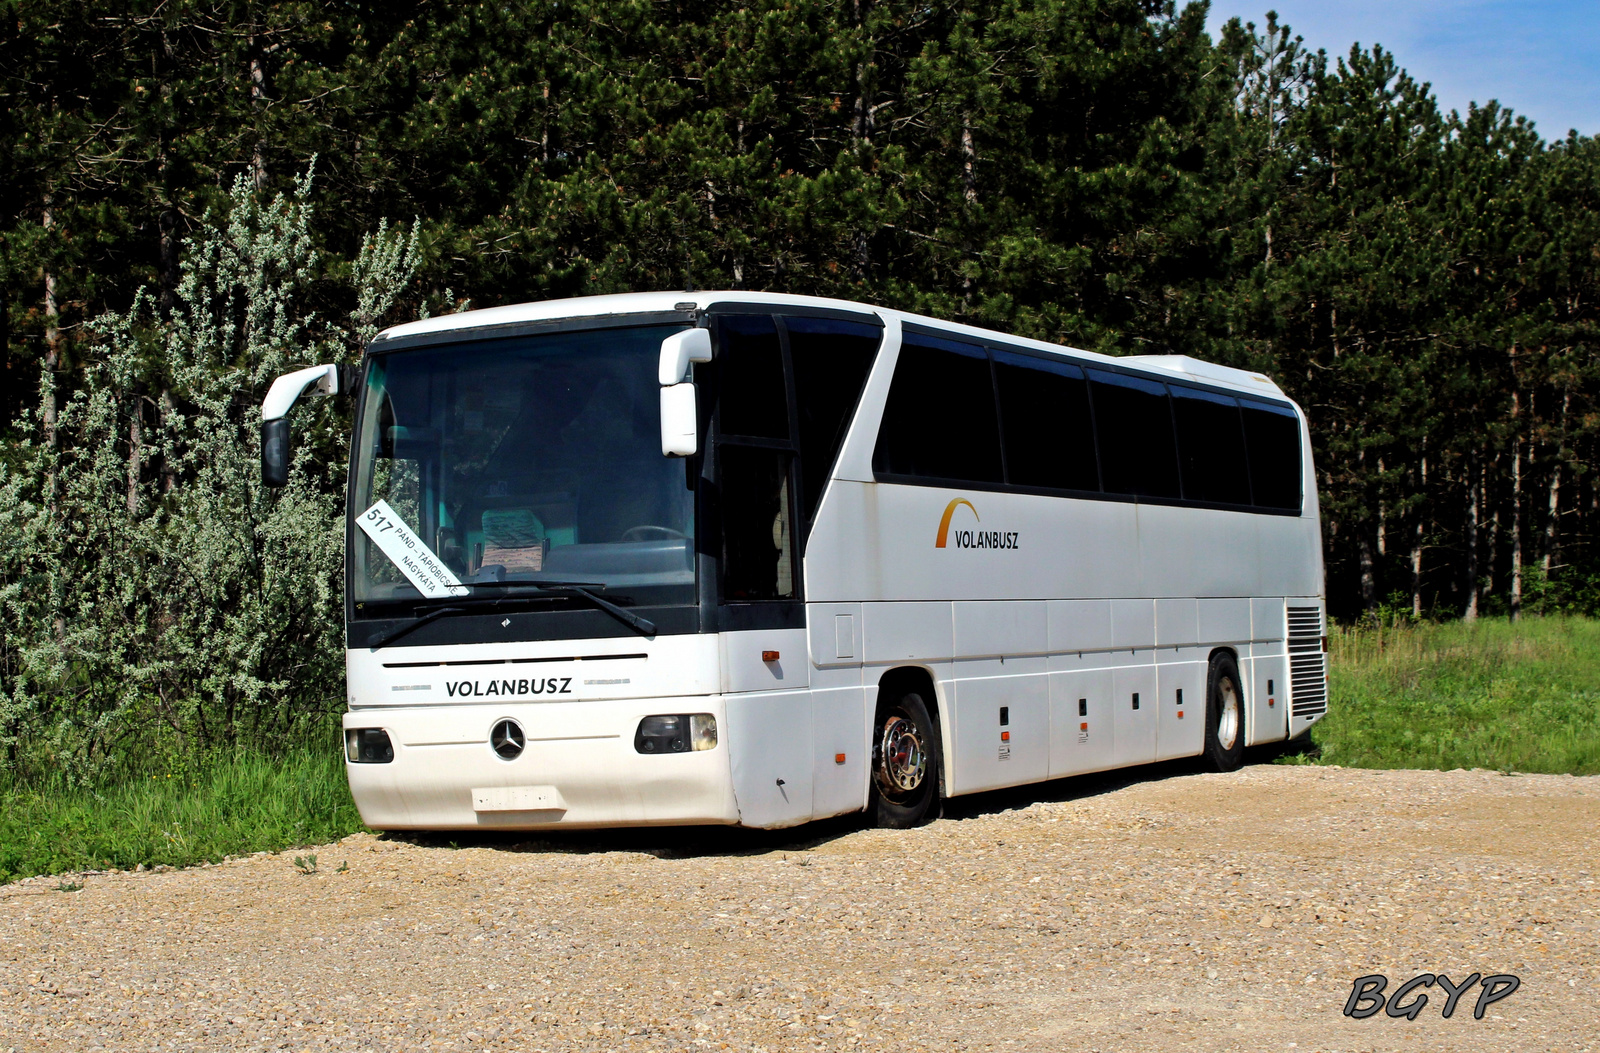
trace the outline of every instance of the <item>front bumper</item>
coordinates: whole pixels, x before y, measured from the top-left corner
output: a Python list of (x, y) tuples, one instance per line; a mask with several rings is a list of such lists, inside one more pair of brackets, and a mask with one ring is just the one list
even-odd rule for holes
[[(735, 824), (739, 822), (725, 737), (711, 750), (662, 755), (640, 754), (633, 745), (640, 719), (651, 714), (710, 712), (726, 728), (722, 696), (715, 696), (362, 709), (345, 713), (344, 728), (384, 728), (394, 747), (393, 762), (346, 764), (351, 791), (365, 824), (379, 830), (535, 829), (688, 824)], [(517, 721), (526, 737), (525, 750), (513, 760), (504, 760), (490, 748), (490, 729), (505, 717)]]

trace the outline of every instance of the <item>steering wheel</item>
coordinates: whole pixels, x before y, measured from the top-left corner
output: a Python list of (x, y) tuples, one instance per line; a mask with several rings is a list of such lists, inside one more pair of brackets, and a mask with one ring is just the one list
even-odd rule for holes
[(662, 526), (645, 524), (632, 527), (624, 531), (621, 536), (621, 542), (634, 542), (647, 540), (652, 536), (667, 539), (686, 539), (687, 535), (677, 530)]

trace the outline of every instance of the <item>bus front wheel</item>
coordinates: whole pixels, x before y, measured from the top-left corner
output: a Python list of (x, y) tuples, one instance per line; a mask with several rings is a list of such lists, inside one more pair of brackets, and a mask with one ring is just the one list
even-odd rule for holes
[(1208, 676), (1206, 727), (1204, 758), (1207, 767), (1216, 772), (1230, 772), (1238, 769), (1243, 761), (1245, 742), (1245, 718), (1243, 696), (1236, 661), (1230, 654), (1219, 654), (1211, 660)]
[(909, 828), (935, 817), (938, 797), (940, 751), (933, 723), (923, 699), (915, 692), (906, 692), (880, 706), (873, 730), (872, 755), (872, 789), (869, 809), (877, 826), (889, 828)]

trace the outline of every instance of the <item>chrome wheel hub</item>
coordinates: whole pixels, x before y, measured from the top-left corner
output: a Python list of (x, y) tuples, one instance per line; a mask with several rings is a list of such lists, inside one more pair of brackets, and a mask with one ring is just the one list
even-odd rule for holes
[(1217, 741), (1223, 750), (1232, 750), (1239, 732), (1241, 720), (1241, 707), (1237, 686), (1231, 678), (1223, 678), (1219, 684), (1220, 708), (1217, 730)]
[(878, 743), (878, 761), (875, 774), (881, 790), (892, 795), (903, 795), (916, 790), (922, 785), (927, 766), (926, 751), (915, 724), (901, 715), (893, 715), (884, 723)]

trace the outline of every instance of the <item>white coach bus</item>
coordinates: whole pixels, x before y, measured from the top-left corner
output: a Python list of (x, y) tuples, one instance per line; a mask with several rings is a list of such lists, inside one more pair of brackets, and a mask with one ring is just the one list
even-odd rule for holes
[(1314, 473), (1304, 416), (1267, 377), (1177, 356), (1109, 357), (851, 302), (750, 292), (610, 295), (473, 311), (392, 327), (371, 343), (360, 371), (317, 366), (278, 379), (263, 406), (263, 473), (269, 485), (286, 478), (289, 409), (306, 389), (357, 394), (347, 529), (347, 772), (363, 820), (376, 829), (544, 828), (727, 823), (768, 829), (865, 809), (879, 825), (908, 826), (934, 815), (945, 797), (1172, 758), (1199, 757), (1219, 771), (1238, 767), (1245, 747), (1303, 734), (1326, 710), (1323, 571)]

